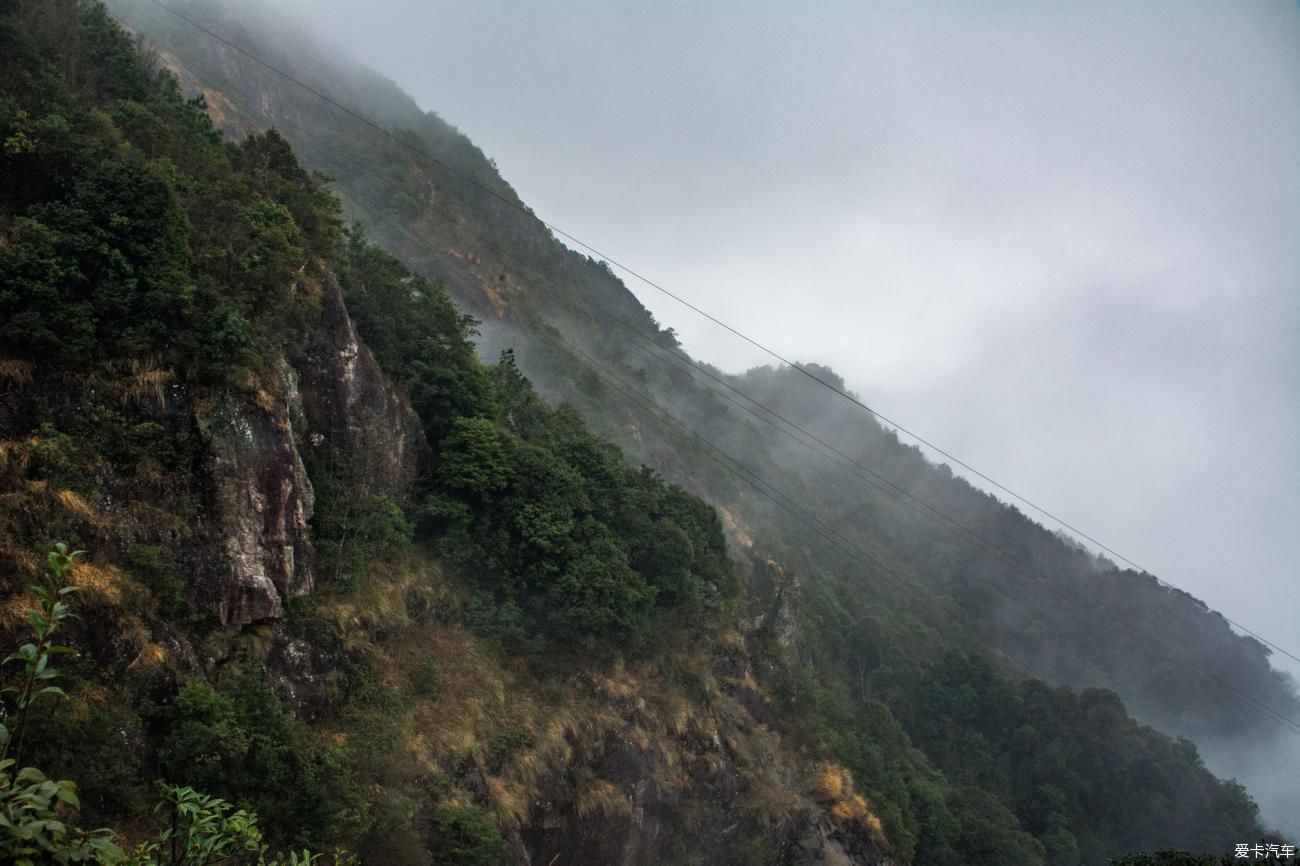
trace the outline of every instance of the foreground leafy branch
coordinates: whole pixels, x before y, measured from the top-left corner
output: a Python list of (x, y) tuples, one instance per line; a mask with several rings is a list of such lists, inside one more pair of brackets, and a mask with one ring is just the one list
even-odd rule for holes
[(63, 696), (63, 689), (50, 683), (60, 672), (48, 663), (53, 656), (74, 652), (70, 647), (53, 644), (53, 637), (61, 623), (73, 615), (64, 598), (77, 590), (70, 582), (71, 571), (77, 557), (83, 555), (83, 551), (68, 552), (67, 544), (58, 543), (48, 555), (49, 571), (32, 589), (40, 603), (28, 611), (27, 618), (32, 630), (31, 639), (5, 658), (3, 664), (20, 663), (23, 667), (19, 685), (0, 689), (0, 696), (14, 695), (17, 714), (13, 732), (0, 722), (0, 762), (8, 758), (11, 744), (16, 740), (14, 763), (21, 763), (24, 738), (30, 708), (37, 699), (45, 695)]
[[(3, 665), (21, 665), (16, 684), (0, 689), (0, 696), (14, 707), (12, 728), (0, 722), (0, 862), (17, 866), (45, 864), (95, 864), (99, 866), (309, 866), (313, 865), (356, 866), (356, 857), (338, 849), (326, 862), (321, 854), (305, 850), (271, 853), (264, 842), (256, 814), (184, 786), (168, 786), (154, 813), (162, 820), (157, 838), (143, 841), (128, 852), (117, 832), (107, 828), (85, 831), (70, 822), (80, 804), (73, 781), (48, 779), (37, 767), (18, 768), (32, 704), (43, 696), (62, 696), (64, 691), (52, 682), (61, 673), (48, 662), (53, 656), (73, 653), (70, 647), (55, 644), (53, 638), (61, 623), (74, 616), (66, 599), (78, 589), (71, 582), (72, 568), (83, 551), (71, 551), (61, 542), (48, 555), (49, 570), (32, 589), (38, 603), (27, 612), (31, 638), (4, 659)], [(8, 757), (12, 745), (15, 757)]]

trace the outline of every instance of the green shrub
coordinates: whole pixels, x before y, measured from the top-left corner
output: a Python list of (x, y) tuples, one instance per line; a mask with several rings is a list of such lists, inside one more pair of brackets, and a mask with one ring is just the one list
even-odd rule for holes
[(417, 694), (426, 698), (436, 699), (440, 693), (442, 684), (442, 674), (441, 667), (436, 657), (430, 654), (422, 657), (418, 663), (412, 677), (412, 684)]
[(335, 454), (328, 458), (309, 461), (307, 466), (315, 497), (315, 508), (312, 520), (313, 538), (317, 553), (317, 571), (324, 583), (343, 592), (355, 591), (364, 575), (366, 567), (372, 560), (397, 553), (409, 546), (413, 535), (413, 526), (400, 506), (390, 496), (366, 493), (364, 473), (343, 456)]
[(433, 816), (429, 839), (429, 850), (434, 866), (496, 866), (505, 851), (505, 842), (497, 825), (483, 809), (472, 805), (460, 806), (442, 805), (436, 810)]
[(174, 618), (183, 614), (186, 609), (184, 584), (177, 575), (174, 567), (167, 560), (164, 548), (160, 545), (136, 543), (127, 549), (127, 563), (133, 573), (153, 593), (159, 604), (159, 611), (164, 617)]
[(167, 778), (209, 791), (260, 813), (273, 829), (276, 838), (316, 846), (334, 841), (343, 829), (340, 817), (356, 809), (351, 799), (351, 771), (338, 750), (315, 743), (304, 724), (285, 711), (261, 667), (237, 664), (226, 667), (216, 687), (200, 679), (183, 687), (165, 718), (166, 735), (159, 750), (159, 759)]
[(518, 754), (532, 745), (533, 739), (531, 732), (523, 725), (510, 725), (493, 730), (488, 739), (487, 758), (488, 768), (494, 773), (498, 773)]

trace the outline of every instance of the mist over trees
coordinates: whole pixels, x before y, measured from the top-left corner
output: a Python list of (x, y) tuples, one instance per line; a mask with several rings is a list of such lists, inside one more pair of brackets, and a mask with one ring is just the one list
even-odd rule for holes
[[(91, 552), (70, 578), (85, 589), (62, 673), (67, 694), (29, 735), (23, 762), (78, 785), (82, 825), (136, 826), (150, 815), (155, 780), (196, 788), (255, 814), (275, 846), (346, 847), (370, 862), (468, 865), (615, 833), (646, 789), (661, 791), (665, 841), (637, 862), (788, 863), (806, 825), (824, 827), (843, 851), (927, 866), (1097, 863), (1139, 851), (1179, 848), (1216, 856), (1268, 832), (1246, 788), (1208, 772), (1193, 740), (1255, 741), (1272, 731), (1256, 711), (1222, 698), (1183, 658), (1294, 715), (1300, 700), (1265, 652), (1191, 597), (1092, 557), (929, 461), (872, 419), (803, 385), (797, 371), (760, 368), (734, 378), (697, 366), (603, 264), (565, 249), (527, 214), (486, 157), (463, 136), (382, 81), (299, 46), (294, 69), (461, 173), (453, 177), (157, 11), (129, 20), (157, 44), (155, 70), (98, 2), (11, 2), (0, 8), (0, 482), (0, 569), (6, 641), (23, 641), (22, 603), (45, 550), (59, 538)], [(195, 6), (258, 51), (288, 52), (292, 38), (253, 31), (202, 3)], [(852, 458), (798, 443), (744, 408), (758, 401)], [(261, 581), (232, 579), (267, 550)], [(226, 89), (191, 98), (195, 71)], [(372, 442), (347, 444), (378, 417)], [(936, 522), (919, 500), (965, 529)], [(414, 456), (386, 469), (390, 450)]]

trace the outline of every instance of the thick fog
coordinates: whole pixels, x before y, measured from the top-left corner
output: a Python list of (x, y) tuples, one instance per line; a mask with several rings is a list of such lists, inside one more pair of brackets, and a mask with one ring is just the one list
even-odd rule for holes
[[(278, 0), (473, 137), (537, 213), (791, 357), (832, 365), (869, 404), (1300, 656), (1300, 115), (1300, 11), (1294, 3), (1001, 4), (416, 2), (412, 0)], [(771, 360), (643, 284), (628, 284), (696, 356), (735, 371)], [(1274, 764), (1283, 809), (1300, 770), (1300, 747)]]

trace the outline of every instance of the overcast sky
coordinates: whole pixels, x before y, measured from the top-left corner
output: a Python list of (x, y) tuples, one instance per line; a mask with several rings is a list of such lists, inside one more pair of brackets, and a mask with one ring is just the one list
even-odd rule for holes
[[(652, 277), (789, 357), (830, 364), (873, 406), (1300, 656), (1300, 15), (1294, 2), (1025, 4), (426, 2), (410, 0), (278, 0), (470, 135), (540, 216)], [(648, 287), (628, 282), (660, 320), (675, 327), (691, 353), (731, 371), (771, 361)]]

